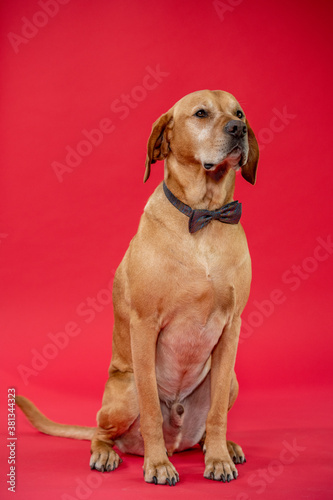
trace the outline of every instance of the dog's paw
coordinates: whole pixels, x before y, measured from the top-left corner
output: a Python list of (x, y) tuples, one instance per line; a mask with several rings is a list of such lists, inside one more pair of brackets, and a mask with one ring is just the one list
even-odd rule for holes
[(97, 442), (99, 443), (94, 443), (94, 447), (91, 449), (92, 453), (90, 461), (90, 467), (92, 470), (95, 469), (101, 472), (109, 472), (114, 470), (121, 464), (122, 460), (116, 452), (107, 444), (102, 442)]
[(205, 468), (204, 477), (208, 479), (225, 482), (230, 482), (238, 477), (238, 472), (233, 462), (228, 455), (225, 457), (213, 459), (213, 458), (209, 459), (208, 460), (206, 456), (205, 463), (206, 467)]
[(144, 469), (144, 473), (143, 471), (145, 481), (149, 483), (160, 484), (167, 484), (170, 486), (174, 486), (179, 480), (179, 476), (175, 468), (167, 458), (159, 463), (154, 463), (154, 461), (147, 459), (145, 460)]
[(227, 446), (229, 454), (231, 458), (235, 464), (242, 464), (246, 462), (246, 459), (243, 451), (241, 447), (235, 443), (231, 441), (227, 441)]

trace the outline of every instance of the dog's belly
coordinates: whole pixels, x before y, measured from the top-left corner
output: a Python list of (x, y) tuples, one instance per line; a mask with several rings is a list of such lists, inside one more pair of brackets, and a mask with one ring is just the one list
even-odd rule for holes
[[(206, 420), (210, 405), (210, 380), (211, 352), (221, 336), (227, 318), (220, 312), (213, 312), (204, 326), (200, 323), (199, 319), (192, 316), (192, 319), (184, 310), (181, 319), (171, 322), (160, 333), (157, 344), (156, 355), (156, 376), (163, 420), (163, 431), (166, 449), (169, 455), (177, 451), (185, 450), (199, 443), (204, 433)], [(144, 445), (140, 429), (140, 417), (138, 417), (127, 432), (116, 439), (115, 443), (122, 452), (140, 455), (144, 455)], [(177, 417), (177, 407), (182, 406), (182, 413)]]
[(211, 352), (221, 336), (225, 321), (222, 315), (217, 313), (213, 313), (204, 326), (198, 319), (186, 315), (180, 320), (172, 322), (160, 333), (158, 340), (156, 354), (156, 376), (159, 394), (160, 399), (170, 405), (176, 401), (181, 402), (186, 398), (198, 387), (208, 374), (211, 364)]
[[(177, 423), (174, 408), (178, 407), (179, 403), (167, 404), (161, 401), (161, 410), (163, 418), (163, 431), (166, 449), (170, 456), (176, 451), (180, 451), (188, 449), (199, 443), (203, 436), (205, 429), (206, 418), (210, 407), (210, 372), (198, 387), (185, 399), (180, 403), (184, 410)], [(124, 453), (129, 453), (139, 455), (144, 455), (144, 445), (142, 436), (140, 430), (140, 415), (126, 433), (115, 440), (117, 447)]]

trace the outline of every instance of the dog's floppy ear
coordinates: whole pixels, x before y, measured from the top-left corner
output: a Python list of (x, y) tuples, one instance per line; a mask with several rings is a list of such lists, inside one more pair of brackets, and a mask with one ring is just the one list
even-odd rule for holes
[(248, 138), (249, 150), (247, 163), (241, 167), (241, 172), (243, 177), (249, 182), (254, 185), (256, 181), (256, 174), (259, 157), (259, 148), (258, 143), (254, 134), (247, 120), (246, 119), (246, 123), (248, 131)]
[(169, 150), (169, 145), (167, 125), (169, 129), (173, 122), (173, 107), (168, 112), (162, 115), (159, 119), (155, 121), (153, 125), (151, 134), (148, 141), (147, 150), (145, 169), (144, 182), (148, 180), (150, 173), (150, 165), (158, 160), (161, 160), (167, 157)]

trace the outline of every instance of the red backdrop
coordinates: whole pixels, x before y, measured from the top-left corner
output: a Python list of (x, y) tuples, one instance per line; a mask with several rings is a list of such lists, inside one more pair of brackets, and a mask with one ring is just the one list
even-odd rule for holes
[[(258, 138), (261, 152), (257, 184), (253, 187), (238, 176), (235, 196), (244, 204), (242, 222), (248, 238), (253, 264), (253, 283), (249, 302), (246, 309), (236, 367), (241, 387), (240, 398), (231, 414), (229, 426), (235, 440), (239, 439), (250, 457), (238, 480), (227, 486), (203, 480), (202, 456), (198, 450), (178, 455), (173, 459), (183, 478), (172, 494), (191, 493), (195, 498), (221, 494), (242, 500), (253, 498), (330, 498), (328, 434), (331, 430), (328, 396), (332, 381), (332, 265), (333, 261), (331, 143), (332, 102), (331, 35), (332, 6), (330, 2), (242, 0), (180, 2), (175, 0), (141, 1), (14, 0), (1, 5), (1, 137), (1, 210), (0, 229), (1, 283), (1, 354), (3, 427), (1, 499), (7, 494), (8, 460), (6, 406), (8, 387), (31, 398), (42, 410), (57, 421), (94, 425), (101, 398), (111, 354), (112, 310), (110, 294), (114, 272), (136, 230), (146, 200), (163, 177), (163, 163), (154, 164), (150, 181), (143, 185), (145, 149), (152, 122), (186, 93), (204, 88), (228, 90), (240, 101)], [(142, 481), (141, 458), (128, 457), (119, 472), (101, 477), (88, 470), (89, 445), (38, 435), (17, 411), (16, 498), (28, 499), (46, 495), (50, 498), (85, 497), (102, 498), (116, 491), (116, 498), (128, 498), (135, 492), (145, 498), (156, 498), (156, 490)], [(297, 439), (292, 462), (283, 462), (282, 451)], [(170, 492), (159, 488), (161, 498)]]

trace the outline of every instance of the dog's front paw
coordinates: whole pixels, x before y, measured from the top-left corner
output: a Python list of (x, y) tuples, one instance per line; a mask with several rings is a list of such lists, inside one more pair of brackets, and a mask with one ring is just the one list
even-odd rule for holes
[(155, 462), (147, 457), (144, 464), (144, 477), (145, 481), (149, 483), (160, 484), (167, 484), (173, 487), (179, 480), (179, 476), (175, 468), (170, 461), (166, 458), (159, 462)]
[(205, 463), (206, 467), (205, 468), (204, 477), (208, 479), (225, 482), (229, 482), (234, 479), (238, 478), (238, 472), (234, 464), (229, 455), (219, 458), (208, 458), (206, 454)]
[(109, 472), (115, 470), (119, 466), (122, 461), (118, 454), (114, 451), (112, 447), (105, 443), (95, 441), (92, 447), (91, 453), (92, 453), (90, 461), (90, 468), (95, 469), (102, 472)]

